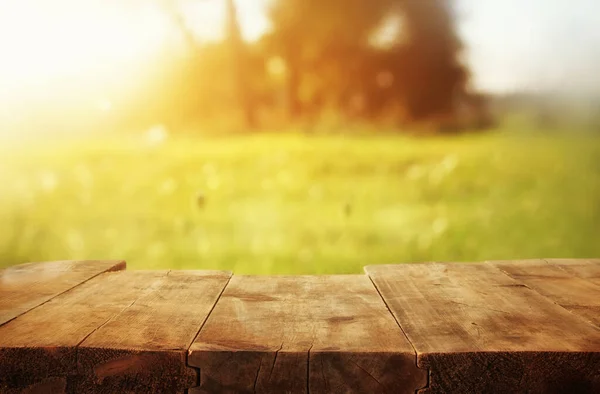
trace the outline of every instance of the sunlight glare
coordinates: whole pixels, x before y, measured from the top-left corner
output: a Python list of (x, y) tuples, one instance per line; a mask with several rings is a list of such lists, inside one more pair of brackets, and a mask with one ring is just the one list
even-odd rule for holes
[(123, 71), (142, 64), (145, 57), (157, 49), (167, 36), (168, 22), (159, 9), (151, 4), (133, 1), (125, 4), (117, 1), (83, 0), (9, 0), (0, 2), (0, 47), (2, 51), (2, 60), (0, 64), (0, 98), (14, 98), (60, 80), (63, 85), (66, 78), (77, 77), (79, 83), (82, 76), (88, 84), (101, 83), (102, 79), (96, 77), (116, 73), (120, 75)]

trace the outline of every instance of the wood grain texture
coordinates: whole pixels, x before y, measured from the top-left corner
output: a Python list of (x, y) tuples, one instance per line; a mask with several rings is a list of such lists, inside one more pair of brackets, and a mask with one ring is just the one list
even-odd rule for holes
[(565, 263), (542, 260), (525, 260), (523, 261), (495, 261), (487, 263), (499, 269), (514, 279), (520, 282), (573, 313), (600, 327), (600, 285), (588, 279), (584, 279), (573, 274), (574, 270), (584, 273), (593, 271), (589, 266), (595, 264), (589, 261), (572, 261)]
[[(185, 351), (200, 328), (200, 315), (206, 316), (210, 308), (191, 313), (189, 323), (183, 323), (182, 315), (212, 296), (216, 299), (230, 275), (169, 273), (169, 271), (123, 271), (105, 273), (57, 297), (0, 327), (0, 391), (28, 389), (42, 385), (49, 380), (66, 378), (66, 392), (150, 392), (147, 387), (156, 387), (156, 391), (169, 392), (184, 391), (182, 385), (190, 385), (190, 374), (185, 368)], [(176, 286), (195, 285), (197, 289), (186, 289), (183, 296), (174, 296)], [(185, 370), (184, 374), (159, 376), (146, 380), (149, 374)], [(178, 349), (177, 345), (187, 328), (186, 344)], [(135, 313), (145, 307), (146, 320), (142, 321)], [(105, 342), (94, 333), (101, 330), (106, 337)], [(190, 292), (201, 300), (195, 301), (187, 299)], [(206, 278), (208, 286), (194, 279), (199, 277)], [(222, 282), (221, 288), (214, 289), (215, 280)], [(92, 355), (88, 350), (90, 345), (97, 347)], [(167, 314), (167, 304), (176, 312)], [(123, 330), (123, 333), (114, 333), (110, 329)], [(149, 325), (145, 330), (141, 326), (144, 322)], [(183, 327), (174, 326), (182, 323)]]
[(488, 264), (445, 264), (431, 263), (371, 266), (364, 267), (417, 352), (417, 362), (420, 367), (429, 368), (430, 375), (429, 386), (423, 393), (600, 393), (600, 330)]
[(190, 349), (188, 365), (200, 368), (200, 386), (190, 393), (331, 393), (414, 393), (416, 389), (426, 384), (426, 371), (416, 368), (414, 351), (366, 276), (362, 275), (339, 275), (331, 276), (233, 276), (215, 308)]
[(142, 294), (157, 284), (166, 273), (154, 272), (145, 274), (145, 284), (131, 284), (131, 271), (121, 271), (102, 274), (28, 312), (0, 327), (0, 391), (10, 389), (21, 389), (53, 377), (63, 378), (77, 374), (77, 346), (94, 331), (133, 302)]
[[(78, 349), (78, 371), (80, 375), (92, 377), (78, 385), (78, 392), (108, 393), (121, 392), (180, 392), (197, 384), (197, 371), (186, 366), (187, 351), (232, 275), (228, 271), (170, 271), (152, 290), (137, 298), (134, 302), (95, 331), (81, 343)], [(134, 276), (132, 282), (143, 283), (143, 278), (138, 279)]]
[(1, 325), (78, 285), (104, 272), (124, 270), (126, 266), (125, 261), (53, 261), (55, 262), (29, 263), (0, 269), (0, 325)]
[(589, 281), (600, 286), (600, 259), (544, 259), (549, 264), (560, 268), (572, 275)]

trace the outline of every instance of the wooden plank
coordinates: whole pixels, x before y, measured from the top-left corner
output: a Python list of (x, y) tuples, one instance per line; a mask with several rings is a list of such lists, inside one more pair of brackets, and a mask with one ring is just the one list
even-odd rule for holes
[(371, 266), (364, 267), (417, 352), (417, 362), (420, 367), (429, 368), (430, 377), (429, 386), (423, 393), (509, 393), (517, 392), (564, 393), (600, 392), (600, 330), (491, 266), (486, 264), (444, 264), (432, 263)]
[(189, 393), (248, 393), (252, 392), (271, 393), (331, 393), (335, 392), (394, 393), (414, 393), (416, 389), (426, 384), (426, 371), (416, 368), (414, 351), (366, 276), (362, 275), (336, 275), (332, 276), (234, 276), (190, 349), (188, 365), (200, 368), (200, 386)]
[(126, 266), (125, 261), (53, 261), (55, 262), (29, 263), (0, 269), (0, 325), (1, 325), (78, 285), (104, 272), (124, 270)]
[[(132, 304), (85, 339), (78, 349), (79, 375), (93, 377), (82, 382), (78, 387), (78, 392), (103, 392), (108, 393), (133, 391), (138, 392), (181, 392), (185, 389), (197, 385), (197, 372), (186, 366), (187, 351), (213, 308), (231, 276), (231, 272), (221, 271), (170, 271), (156, 289), (140, 297)], [(132, 281), (142, 282), (133, 277)]]
[[(0, 392), (41, 387), (48, 384), (63, 384), (65, 392), (151, 392), (142, 388), (134, 389), (147, 375), (147, 371), (158, 372), (167, 363), (172, 371), (185, 365), (185, 349), (175, 347), (176, 339), (181, 337), (185, 327), (189, 330), (188, 346), (199, 329), (200, 315), (208, 313), (205, 308), (190, 314), (190, 324), (181, 328), (166, 324), (169, 317), (174, 319), (168, 323), (181, 324), (183, 319), (177, 313), (165, 316), (168, 304), (175, 310), (181, 307), (182, 313), (190, 313), (190, 307), (177, 304), (185, 298), (174, 296), (177, 286), (191, 283), (183, 273), (171, 274), (167, 271), (123, 271), (103, 274), (59, 296), (0, 327)], [(207, 287), (201, 281), (193, 282), (197, 287), (195, 294), (203, 303), (211, 293), (217, 297), (230, 274), (221, 276), (222, 287), (215, 290), (213, 275), (207, 275)], [(111, 333), (110, 328), (124, 330), (125, 336), (136, 329), (142, 330), (143, 336), (136, 336), (140, 346), (135, 346), (133, 338), (112, 342), (119, 334)], [(140, 318), (131, 313), (142, 309), (158, 323), (153, 324), (151, 331), (140, 329)], [(101, 331), (108, 338), (106, 345), (114, 344), (114, 350), (110, 346), (98, 351), (95, 359), (87, 352), (89, 344), (102, 346), (102, 338), (95, 334)], [(190, 384), (190, 373), (183, 376), (163, 376), (165, 385)], [(163, 339), (168, 347), (160, 347), (155, 344)], [(130, 317), (131, 327), (127, 328), (123, 322)], [(173, 386), (158, 391), (172, 392)], [(158, 384), (157, 379), (148, 381), (149, 385)], [(119, 345), (131, 351), (118, 350)], [(94, 376), (90, 377), (83, 374), (93, 372)], [(120, 384), (124, 386), (123, 390), (115, 388)], [(197, 307), (199, 303), (186, 300)], [(191, 277), (202, 276), (202, 272)]]
[(600, 259), (546, 259), (545, 261), (549, 264), (556, 266), (571, 274), (580, 278), (585, 279), (597, 285), (600, 285)]
[[(564, 264), (557, 264), (543, 260), (527, 260), (525, 261), (494, 261), (489, 263), (514, 279), (534, 290), (575, 314), (600, 327), (600, 285), (589, 280), (573, 275), (573, 269), (563, 269)], [(592, 263), (585, 261), (568, 261), (566, 265), (571, 265), (576, 271), (589, 272), (585, 268)]]
[(77, 375), (77, 346), (96, 329), (136, 300), (140, 295), (156, 286), (165, 274), (161, 272), (145, 273), (145, 285), (132, 286), (131, 280), (133, 271), (121, 271), (102, 274), (57, 297), (0, 327), (0, 393), (4, 390), (18, 390), (36, 385), (44, 385), (47, 380), (61, 379), (66, 388), (68, 375)]

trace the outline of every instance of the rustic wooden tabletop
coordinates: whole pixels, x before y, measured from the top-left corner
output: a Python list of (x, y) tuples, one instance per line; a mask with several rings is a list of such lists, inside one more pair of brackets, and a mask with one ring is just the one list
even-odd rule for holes
[(0, 393), (12, 393), (216, 393), (600, 393), (600, 260), (528, 260), (475, 263), (433, 263), (366, 266), (364, 275), (290, 276), (238, 276), (225, 271), (126, 271), (123, 261), (68, 261), (25, 264), (0, 270)]

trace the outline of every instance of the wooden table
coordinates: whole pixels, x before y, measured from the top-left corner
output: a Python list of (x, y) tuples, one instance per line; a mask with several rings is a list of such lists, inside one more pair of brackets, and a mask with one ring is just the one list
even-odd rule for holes
[(476, 263), (434, 263), (366, 266), (364, 275), (292, 276), (238, 276), (225, 271), (126, 271), (123, 261), (68, 261), (27, 264), (0, 270), (0, 393), (11, 393), (235, 393), (600, 393), (600, 260), (529, 260)]

